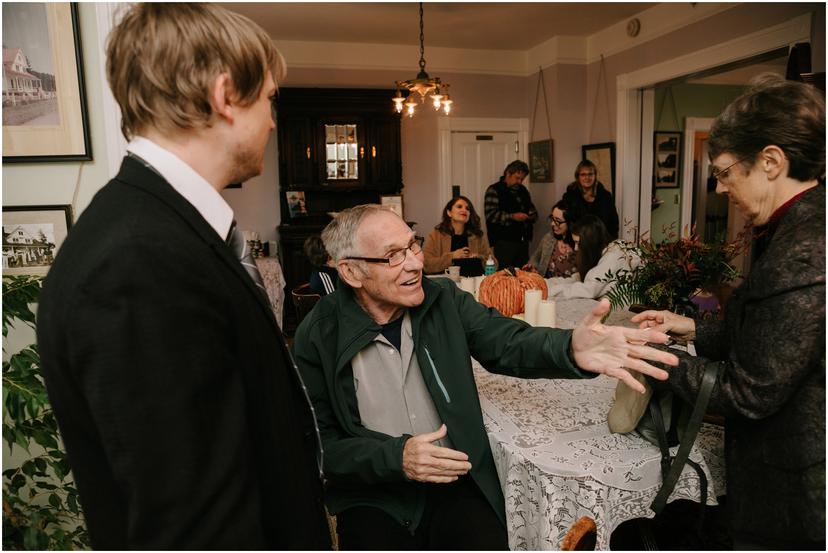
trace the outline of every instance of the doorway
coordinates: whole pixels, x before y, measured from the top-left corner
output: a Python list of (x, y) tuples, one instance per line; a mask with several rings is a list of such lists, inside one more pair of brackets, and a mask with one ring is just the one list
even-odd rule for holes
[(451, 171), (451, 196), (463, 195), (469, 198), (483, 220), (484, 197), (487, 187), (498, 180), (507, 164), (517, 158), (519, 146), (519, 137), (517, 132), (506, 132), (488, 133), (455, 131), (451, 133), (452, 166)]
[[(782, 51), (786, 52), (791, 44), (810, 41), (810, 16), (804, 15), (779, 24), (770, 30), (760, 31), (662, 63), (617, 76), (617, 102), (619, 179), (621, 184), (621, 219), (633, 222), (638, 233), (624, 238), (633, 239), (652, 230), (652, 188), (653, 167), (652, 140), (654, 127), (655, 96), (654, 87), (667, 85), (703, 74), (710, 75), (737, 65), (746, 65)], [(690, 201), (682, 203), (682, 217), (677, 226), (680, 232), (692, 227)], [(685, 140), (683, 160), (693, 160), (693, 143)]]
[(525, 158), (529, 124), (528, 118), (457, 118), (441, 117), (438, 122), (440, 158), (439, 157), (440, 193), (435, 202), (438, 206), (434, 212), (439, 212), (448, 200), (454, 196), (455, 185), (461, 195), (469, 197), (480, 217), (484, 219), (483, 203), (486, 188), (498, 180), (507, 164), (513, 160)]

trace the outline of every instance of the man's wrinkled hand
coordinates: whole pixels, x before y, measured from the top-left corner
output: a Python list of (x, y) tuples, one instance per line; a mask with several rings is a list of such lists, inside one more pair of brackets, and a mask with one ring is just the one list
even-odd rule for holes
[(646, 343), (665, 343), (669, 338), (666, 334), (650, 329), (634, 329), (603, 325), (600, 320), (609, 312), (610, 305), (608, 300), (602, 299), (597, 307), (574, 329), (571, 342), (573, 357), (578, 367), (585, 371), (603, 374), (622, 380), (631, 388), (643, 393), (645, 388), (627, 370), (636, 371), (664, 381), (669, 377), (667, 372), (650, 364), (647, 360), (674, 366), (679, 364), (676, 355), (647, 346)]
[(403, 452), (403, 470), (406, 477), (411, 480), (436, 483), (447, 483), (455, 481), (470, 470), (471, 466), (465, 453), (433, 444), (447, 435), (447, 428), (444, 423), (436, 432), (414, 435), (406, 441)]

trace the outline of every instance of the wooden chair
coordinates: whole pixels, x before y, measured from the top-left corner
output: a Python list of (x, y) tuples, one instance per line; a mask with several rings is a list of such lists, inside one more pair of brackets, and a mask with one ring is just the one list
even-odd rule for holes
[(305, 283), (298, 286), (291, 291), (292, 302), (296, 311), (298, 325), (303, 319), (312, 309), (316, 303), (322, 297), (318, 294), (309, 292), (309, 283)]
[(597, 542), (597, 529), (594, 520), (588, 516), (583, 516), (572, 525), (565, 535), (559, 548), (563, 551), (594, 550)]

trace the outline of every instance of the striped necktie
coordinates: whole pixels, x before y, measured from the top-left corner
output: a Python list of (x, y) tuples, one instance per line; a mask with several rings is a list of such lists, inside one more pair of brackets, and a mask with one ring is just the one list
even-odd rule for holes
[(270, 304), (261, 275), (254, 261), (249, 247), (241, 232), (238, 229), (235, 222), (233, 220), (227, 241), (228, 246), (230, 247), (243, 267), (254, 283), (260, 290), (268, 305)]

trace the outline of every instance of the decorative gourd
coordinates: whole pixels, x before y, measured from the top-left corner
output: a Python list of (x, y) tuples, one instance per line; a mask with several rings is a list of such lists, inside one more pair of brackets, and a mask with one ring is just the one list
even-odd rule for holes
[(495, 308), (503, 315), (508, 317), (524, 311), (524, 299), (525, 291), (531, 289), (537, 289), (542, 291), (542, 298), (547, 300), (548, 292), (545, 280), (537, 273), (515, 269), (515, 274), (508, 268), (499, 271), (485, 278), (480, 285), (478, 297), (478, 301), (486, 306)]

